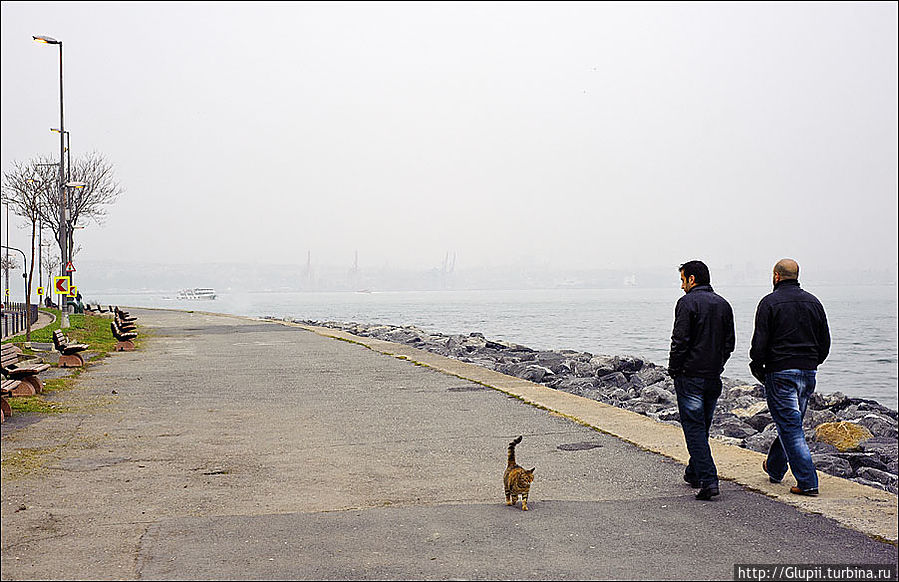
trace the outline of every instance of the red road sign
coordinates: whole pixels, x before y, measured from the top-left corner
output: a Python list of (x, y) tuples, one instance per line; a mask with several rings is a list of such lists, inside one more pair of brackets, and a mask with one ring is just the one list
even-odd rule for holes
[(66, 269), (64, 269), (68, 272), (72, 272), (76, 271), (76, 270), (72, 262), (70, 260), (68, 263), (67, 261)]
[(70, 277), (60, 277), (54, 277), (54, 286), (56, 293), (64, 295), (68, 295), (70, 284)]

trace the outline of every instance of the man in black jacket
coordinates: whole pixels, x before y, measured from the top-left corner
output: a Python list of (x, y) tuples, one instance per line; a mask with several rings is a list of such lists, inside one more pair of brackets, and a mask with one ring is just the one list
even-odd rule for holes
[(686, 294), (677, 301), (669, 360), (669, 373), (674, 379), (680, 418), (690, 459), (683, 479), (699, 490), (695, 498), (706, 501), (719, 494), (717, 470), (712, 457), (708, 441), (710, 428), (716, 403), (722, 391), (721, 374), (735, 344), (733, 313), (729, 303), (714, 292), (711, 286), (708, 267), (701, 261), (690, 261), (680, 266), (681, 287)]
[(826, 358), (830, 349), (830, 335), (824, 308), (816, 297), (800, 288), (798, 280), (799, 266), (793, 259), (783, 259), (775, 265), (773, 272), (774, 291), (760, 301), (757, 310), (750, 354), (750, 368), (753, 375), (765, 385), (768, 407), (777, 428), (778, 436), (772, 444), (763, 467), (771, 482), (778, 483), (783, 479), (788, 465), (797, 481), (797, 486), (791, 488), (792, 493), (813, 496), (818, 494), (818, 481), (816, 471), (803, 430), (803, 421), (808, 401), (816, 387), (816, 369)]

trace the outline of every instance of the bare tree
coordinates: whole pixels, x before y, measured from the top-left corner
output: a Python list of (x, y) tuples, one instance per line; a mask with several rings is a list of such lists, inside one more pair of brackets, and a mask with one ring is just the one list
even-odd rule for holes
[(47, 283), (45, 289), (45, 300), (50, 297), (52, 302), (53, 285), (52, 282), (54, 273), (58, 273), (61, 265), (58, 257), (49, 252), (52, 243), (47, 242), (47, 253), (44, 262), (44, 268), (46, 269), (47, 279)]
[(35, 262), (35, 249), (38, 224), (41, 217), (41, 200), (46, 190), (51, 189), (53, 185), (52, 181), (48, 182), (42, 179), (39, 173), (40, 169), (48, 167), (42, 165), (37, 159), (29, 162), (14, 162), (11, 170), (3, 173), (2, 194), (5, 203), (9, 205), (14, 213), (31, 223), (31, 258), (27, 277), (25, 297), (26, 311), (29, 315), (26, 318), (26, 341), (30, 341), (31, 322), (30, 315), (30, 301)]
[[(9, 290), (9, 271), (17, 269), (18, 265), (15, 256), (9, 255), (9, 250), (4, 248), (2, 256), (0, 256), (0, 270), (3, 270), (5, 284), (4, 289)], [(3, 302), (6, 303), (6, 297), (4, 294)], [(4, 204), (6, 203), (4, 197)]]
[[(89, 152), (84, 157), (73, 159), (69, 181), (84, 183), (83, 187), (66, 189), (66, 205), (68, 209), (67, 234), (66, 248), (70, 250), (68, 256), (62, 259), (69, 262), (74, 255), (73, 226), (91, 220), (100, 225), (106, 215), (106, 207), (114, 202), (125, 191), (115, 177), (114, 167), (103, 155), (96, 152)], [(52, 189), (42, 192), (41, 217), (54, 234), (58, 244), (62, 247), (60, 237), (60, 205), (57, 185), (56, 191)], [(51, 166), (41, 166), (47, 169)]]

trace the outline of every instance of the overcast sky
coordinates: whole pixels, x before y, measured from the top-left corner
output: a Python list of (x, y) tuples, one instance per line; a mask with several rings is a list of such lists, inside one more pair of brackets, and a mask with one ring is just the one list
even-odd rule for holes
[[(65, 127), (70, 131), (74, 156), (95, 149), (113, 162), (126, 193), (110, 210), (107, 222), (78, 231), (79, 260), (119, 259), (160, 262), (251, 261), (304, 264), (309, 250), (315, 264), (351, 264), (358, 249), (360, 265), (426, 268), (441, 264), (446, 252), (456, 253), (456, 268), (524, 263), (589, 268), (667, 267), (697, 257), (713, 265), (771, 264), (787, 255), (807, 268), (863, 267), (895, 268), (897, 260), (897, 3), (633, 4), (593, 3), (340, 3), (64, 4), (2, 2), (2, 168), (37, 155), (58, 156), (58, 68), (58, 49), (32, 41), (32, 35), (48, 35), (64, 41)], [(11, 229), (13, 245), (28, 245), (25, 231)]]

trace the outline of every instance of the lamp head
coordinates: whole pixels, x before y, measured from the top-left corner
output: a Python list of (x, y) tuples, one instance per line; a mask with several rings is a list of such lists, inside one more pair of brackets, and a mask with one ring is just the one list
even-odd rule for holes
[(47, 44), (62, 44), (62, 42), (51, 37), (43, 35), (33, 35), (33, 38), (35, 41)]

